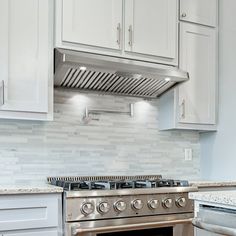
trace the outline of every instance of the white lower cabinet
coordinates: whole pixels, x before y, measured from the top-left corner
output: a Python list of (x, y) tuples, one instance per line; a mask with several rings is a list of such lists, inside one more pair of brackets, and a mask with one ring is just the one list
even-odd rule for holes
[(166, 94), (163, 95), (160, 99), (160, 109), (159, 120), (160, 122), (159, 126), (161, 130), (176, 129), (188, 129), (204, 131), (216, 130), (217, 98), (217, 31), (213, 28), (181, 22), (180, 27), (180, 68), (189, 73), (189, 81), (185, 82)]
[(40, 230), (40, 229), (36, 231), (20, 232), (22, 231), (11, 233), (4, 233), (1, 235), (0, 236), (6, 236), (4, 235), (9, 236), (58, 236), (58, 232), (55, 230)]
[(46, 236), (62, 236), (62, 203), (60, 194), (30, 194), (28, 195), (18, 195), (0, 196), (0, 236), (6, 235), (13, 236)]

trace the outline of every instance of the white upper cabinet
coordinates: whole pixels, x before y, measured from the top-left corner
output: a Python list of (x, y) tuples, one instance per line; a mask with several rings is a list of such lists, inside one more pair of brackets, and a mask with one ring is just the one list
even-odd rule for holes
[(181, 39), (180, 44), (180, 68), (189, 72), (190, 80), (180, 86), (179, 87), (179, 105), (180, 111), (179, 122), (183, 123), (204, 124), (216, 124), (216, 89), (217, 67), (216, 69), (217, 57), (216, 32), (213, 28), (209, 28), (204, 26), (193, 25), (188, 23), (181, 23), (180, 30)]
[(215, 27), (217, 26), (217, 15), (218, 1), (216, 0), (180, 0), (180, 20), (182, 20), (200, 24)]
[(66, 42), (71, 42), (73, 43), (101, 47), (113, 49), (120, 49), (121, 45), (122, 35), (122, 0), (63, 0), (62, 10), (63, 14), (62, 25), (62, 40)]
[(125, 0), (125, 51), (130, 52), (160, 57), (170, 58), (174, 59), (176, 57), (177, 37), (177, 0)]
[(178, 0), (94, 0), (58, 0), (56, 3), (56, 47), (108, 55), (131, 59), (147, 61), (178, 66)]
[(217, 32), (214, 28), (204, 26), (185, 22), (180, 22), (180, 68), (188, 72), (189, 74), (189, 80), (181, 84), (160, 97), (159, 110), (159, 126), (160, 130), (181, 129), (187, 129), (203, 131), (212, 131), (216, 130), (217, 118), (216, 120), (217, 108), (217, 83), (218, 79), (217, 62), (218, 61)]
[[(1, 67), (0, 74), (0, 117), (9, 118), (20, 118), (20, 112), (26, 112), (27, 114), (25, 118), (30, 119), (29, 112), (36, 113), (43, 113), (47, 114), (49, 110), (49, 91), (50, 79), (52, 80), (53, 71), (52, 70), (53, 62), (52, 58), (53, 52), (53, 27), (52, 23), (53, 15), (53, 6), (51, 0), (0, 0), (0, 63)], [(18, 116), (10, 115), (17, 111)], [(3, 111), (13, 112), (11, 113), (4, 113)]]

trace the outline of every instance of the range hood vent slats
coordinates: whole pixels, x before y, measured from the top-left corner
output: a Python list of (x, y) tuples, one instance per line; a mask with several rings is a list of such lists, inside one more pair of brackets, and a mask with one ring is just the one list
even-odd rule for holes
[(88, 82), (87, 84), (86, 82), (86, 86), (85, 84), (84, 89), (88, 89), (91, 85), (92, 87), (92, 84), (96, 79), (98, 76), (100, 72), (94, 72), (92, 76), (91, 76), (89, 81)]
[(188, 80), (188, 73), (181, 71), (174, 67), (160, 65), (152, 63), (143, 62), (125, 59), (106, 56), (96, 54), (72, 51), (73, 50), (55, 49), (55, 55), (56, 59), (54, 84), (56, 86), (81, 90), (131, 96), (135, 96), (147, 98), (156, 98), (177, 83)]
[(154, 84), (148, 88), (145, 89), (142, 94), (143, 95), (145, 96), (147, 94), (151, 94), (158, 90), (162, 87), (162, 85), (166, 83), (165, 81), (154, 81)]

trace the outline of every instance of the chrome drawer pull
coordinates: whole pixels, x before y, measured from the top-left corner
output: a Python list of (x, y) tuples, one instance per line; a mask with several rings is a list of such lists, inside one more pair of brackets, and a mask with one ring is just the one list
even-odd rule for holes
[(5, 104), (5, 100), (4, 95), (5, 97), (4, 92), (4, 83), (3, 79), (0, 83), (0, 106), (3, 106)]
[(82, 235), (86, 233), (100, 233), (117, 232), (121, 230), (123, 231), (145, 229), (143, 228), (150, 227), (160, 227), (171, 226), (179, 224), (191, 224), (192, 219), (183, 219), (179, 220), (171, 220), (167, 221), (155, 222), (142, 223), (122, 225), (112, 226), (107, 226), (101, 227), (95, 228), (97, 227), (91, 228), (79, 228), (79, 227), (75, 225), (71, 227), (72, 236), (77, 236)]
[(185, 99), (183, 99), (181, 105), (180, 104), (181, 108), (181, 113), (180, 117), (181, 119), (185, 119)]
[(117, 28), (117, 43), (120, 47), (121, 43), (121, 25), (122, 24), (118, 23)]
[(132, 25), (130, 25), (128, 30), (129, 34), (129, 42), (128, 43), (131, 48), (133, 44), (133, 34)]

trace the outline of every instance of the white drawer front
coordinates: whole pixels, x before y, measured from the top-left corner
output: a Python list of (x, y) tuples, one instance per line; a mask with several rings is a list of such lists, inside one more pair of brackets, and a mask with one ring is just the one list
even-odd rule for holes
[(47, 230), (49, 231), (35, 232), (37, 231), (33, 232), (34, 231), (28, 232), (20, 232), (10, 233), (6, 233), (0, 234), (0, 236), (58, 236), (58, 232), (54, 230), (55, 231), (51, 230)]
[(0, 197), (0, 227), (1, 231), (15, 230), (28, 229), (41, 228), (54, 227), (58, 227), (58, 208), (60, 203), (57, 195), (24, 195), (6, 196)]

